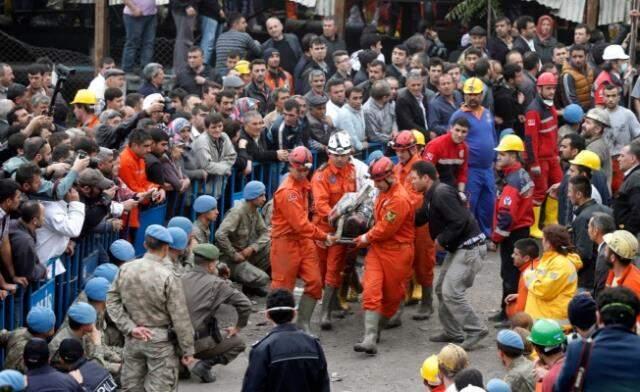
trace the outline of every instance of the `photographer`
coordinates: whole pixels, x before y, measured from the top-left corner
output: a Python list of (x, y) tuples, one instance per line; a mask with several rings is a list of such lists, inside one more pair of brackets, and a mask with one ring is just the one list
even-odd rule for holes
[[(29, 198), (49, 200), (62, 200), (67, 194), (72, 187), (79, 173), (86, 168), (87, 168), (90, 162), (90, 158), (76, 159), (69, 172), (62, 178), (54, 182), (43, 178), (43, 173), (37, 165), (31, 162), (19, 166), (15, 173), (15, 179), (20, 185), (21, 191)], [(47, 172), (50, 166), (61, 165), (66, 165), (68, 168), (68, 163), (50, 165), (43, 171)]]
[(131, 131), (138, 127), (139, 121), (146, 118), (150, 118), (158, 112), (162, 113), (164, 106), (164, 102), (157, 99), (145, 106), (142, 111), (133, 115), (130, 119), (126, 120), (115, 126), (112, 125), (107, 122), (102, 124), (97, 128), (95, 133), (96, 141), (100, 146), (112, 149), (118, 149), (122, 147), (126, 139)]
[(117, 189), (113, 181), (106, 179), (98, 169), (88, 168), (80, 172), (75, 189), (76, 189), (80, 197), (80, 201), (85, 204), (85, 218), (82, 230), (82, 235), (97, 231), (101, 232), (118, 231), (123, 227), (122, 220), (116, 218), (112, 219), (106, 219), (111, 211), (111, 201), (114, 196)]

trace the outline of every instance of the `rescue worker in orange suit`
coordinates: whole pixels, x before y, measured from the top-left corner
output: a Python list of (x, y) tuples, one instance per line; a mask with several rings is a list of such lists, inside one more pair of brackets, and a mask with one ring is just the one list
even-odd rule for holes
[(467, 181), (468, 165), (468, 147), (465, 140), (469, 132), (470, 125), (468, 120), (464, 117), (458, 117), (453, 122), (451, 127), (447, 133), (432, 140), (428, 143), (422, 155), (422, 159), (435, 165), (439, 175), (440, 182), (450, 185), (458, 189), (459, 192), (464, 192)]
[(379, 192), (374, 207), (374, 226), (366, 233), (356, 238), (355, 243), (358, 248), (369, 247), (365, 262), (363, 285), (362, 307), (365, 312), (364, 322), (365, 330), (363, 341), (353, 346), (355, 351), (375, 355), (377, 351), (377, 342), (380, 330), (397, 311), (403, 300), (407, 283), (411, 275), (414, 252), (415, 227), (414, 222), (414, 210), (409, 194), (393, 174), (393, 163), (387, 156), (370, 162), (369, 174)]
[(525, 151), (524, 143), (520, 137), (512, 134), (503, 137), (495, 149), (497, 153), (496, 169), (502, 173), (504, 185), (496, 203), (492, 235), (492, 242), (501, 244), (500, 248), (502, 288), (501, 311), (496, 316), (492, 317), (492, 321), (507, 322), (505, 298), (510, 295), (517, 293), (520, 274), (519, 268), (514, 265), (512, 259), (515, 243), (519, 240), (528, 238), (530, 233), (529, 229), (533, 222), (533, 197), (534, 184), (530, 176), (522, 166), (519, 154)]
[[(313, 197), (314, 209), (313, 223), (323, 231), (329, 232), (333, 230), (330, 220), (332, 209), (346, 192), (356, 192), (356, 173), (355, 168), (351, 161), (352, 147), (349, 134), (342, 132), (336, 132), (330, 137), (327, 148), (328, 162), (322, 165), (314, 174), (311, 181), (311, 188)], [(347, 252), (347, 245), (335, 245), (327, 248), (323, 243), (316, 242), (316, 247), (319, 260), (321, 273), (325, 285), (322, 302), (321, 329), (326, 330), (331, 329), (331, 305), (334, 301), (337, 290), (341, 287)]]
[(332, 244), (334, 237), (310, 222), (309, 217), (309, 201), (311, 187), (307, 177), (312, 166), (312, 154), (307, 148), (300, 146), (292, 150), (288, 157), (289, 167), (289, 174), (284, 180), (275, 193), (273, 198), (272, 237), (270, 256), (272, 272), (272, 289), (284, 288), (293, 291), (298, 276), (304, 281), (304, 292), (299, 301), (297, 325), (310, 334), (310, 320), (317, 301), (322, 297), (322, 280), (314, 241), (325, 241), (328, 247)]
[[(433, 284), (435, 260), (435, 245), (429, 233), (428, 224), (415, 228), (414, 247), (415, 251), (413, 263), (414, 276), (417, 283), (422, 288), (421, 304), (417, 312), (412, 318), (416, 320), (424, 320), (429, 318), (433, 312)], [(394, 168), (394, 175), (410, 196), (412, 207), (414, 211), (423, 205), (423, 194), (414, 190), (411, 183), (409, 175), (413, 164), (421, 160), (417, 150), (415, 137), (411, 131), (401, 131), (394, 139), (392, 147), (398, 158), (398, 163)], [(400, 310), (390, 321), (388, 327), (394, 327), (401, 324), (402, 306)]]
[[(557, 111), (553, 104), (557, 83), (556, 77), (551, 72), (544, 72), (538, 77), (537, 82), (538, 95), (529, 105), (526, 111), (525, 128), (526, 162), (531, 176), (535, 185), (533, 199), (534, 224), (531, 229), (531, 236), (542, 239), (542, 233), (539, 227), (540, 222), (545, 220), (540, 217), (542, 206), (550, 186), (561, 181), (563, 174), (560, 164), (557, 139), (558, 127)], [(555, 219), (545, 222), (552, 225), (557, 219), (557, 199), (548, 198), (546, 208), (548, 217), (555, 215)]]

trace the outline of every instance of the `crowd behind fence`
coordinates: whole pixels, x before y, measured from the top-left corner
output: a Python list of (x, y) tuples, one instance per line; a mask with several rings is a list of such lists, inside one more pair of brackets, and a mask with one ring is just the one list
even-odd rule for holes
[[(105, 259), (104, 255), (110, 244), (127, 230), (121, 232), (93, 233), (76, 240), (73, 255), (65, 254), (49, 260), (52, 278), (44, 281), (33, 283), (26, 287), (18, 286), (16, 292), (7, 296), (4, 300), (0, 301), (0, 328), (10, 330), (23, 327), (29, 310), (36, 305), (52, 308), (56, 316), (56, 328), (61, 325), (70, 306), (82, 290), (86, 281), (91, 278), (96, 267)], [(270, 164), (254, 163), (251, 174), (244, 176), (234, 169), (226, 181), (223, 191), (218, 197), (220, 214), (217, 222), (220, 222), (236, 200), (242, 199), (242, 191), (247, 181), (256, 180), (263, 182), (266, 187), (268, 200), (272, 197), (278, 183), (281, 163)], [(190, 190), (181, 197), (175, 199), (176, 206), (169, 206), (165, 203), (151, 207), (140, 212), (140, 225), (138, 232), (143, 233), (149, 224), (165, 224), (170, 217), (167, 213), (168, 207), (172, 209), (174, 215), (180, 215), (195, 219), (195, 214), (190, 207), (198, 196), (211, 193), (208, 184), (195, 180)], [(384, 145), (371, 143), (367, 150), (360, 153), (359, 158), (366, 161), (371, 152), (382, 149)], [(137, 235), (133, 244), (138, 256), (144, 253), (144, 235)], [(56, 271), (56, 261), (59, 258), (65, 272)], [(5, 355), (4, 349), (0, 349), (0, 368), (3, 364)], [(314, 150), (314, 170), (318, 162), (318, 154)], [(213, 222), (211, 227), (212, 241), (217, 223)]]

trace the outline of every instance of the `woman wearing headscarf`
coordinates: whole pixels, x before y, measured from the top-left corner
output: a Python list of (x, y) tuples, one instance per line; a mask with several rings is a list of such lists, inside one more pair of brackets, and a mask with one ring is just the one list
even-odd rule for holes
[(536, 43), (536, 52), (539, 56), (542, 63), (552, 62), (553, 49), (558, 42), (554, 35), (555, 25), (554, 19), (548, 15), (543, 15), (537, 20), (535, 41)]

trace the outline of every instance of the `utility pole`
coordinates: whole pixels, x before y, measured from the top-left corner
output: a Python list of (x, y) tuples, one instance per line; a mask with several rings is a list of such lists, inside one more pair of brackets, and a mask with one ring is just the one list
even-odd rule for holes
[(108, 54), (109, 40), (108, 6), (108, 0), (96, 0), (95, 3), (94, 42), (94, 64), (98, 64), (99, 61)]
[(334, 17), (338, 36), (345, 40), (345, 0), (340, 0), (336, 1), (335, 0)]
[(587, 0), (586, 21), (586, 23), (590, 30), (596, 29), (598, 22), (598, 16), (599, 0)]

